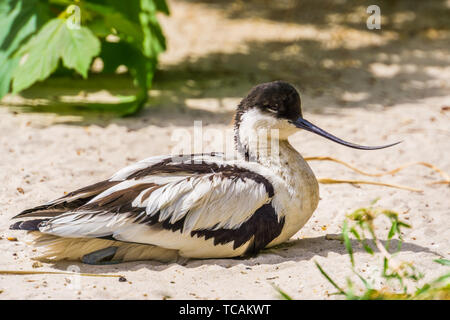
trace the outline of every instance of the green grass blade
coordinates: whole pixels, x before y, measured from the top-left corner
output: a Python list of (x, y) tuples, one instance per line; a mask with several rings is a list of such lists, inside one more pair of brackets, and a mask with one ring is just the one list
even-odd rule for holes
[(277, 291), (281, 296), (284, 300), (293, 300), (293, 298), (284, 291), (281, 289), (275, 286), (274, 286)]
[(344, 221), (343, 228), (343, 232), (342, 230), (344, 240), (344, 244), (347, 251), (349, 253), (352, 266), (353, 268), (355, 264), (354, 262), (353, 251), (350, 238), (349, 237), (348, 230), (348, 226), (347, 221)]
[(446, 259), (437, 259), (433, 260), (433, 261), (438, 263), (442, 265), (449, 266), (450, 266), (450, 260)]
[(323, 276), (338, 290), (339, 294), (346, 295), (347, 295), (345, 291), (338, 286), (330, 277), (315, 260), (314, 262), (315, 264)]

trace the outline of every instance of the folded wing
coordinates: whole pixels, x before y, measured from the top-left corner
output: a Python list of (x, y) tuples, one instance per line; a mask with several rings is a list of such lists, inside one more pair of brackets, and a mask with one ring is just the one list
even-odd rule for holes
[[(214, 244), (222, 244), (234, 241), (235, 248), (252, 239), (256, 250), (261, 249), (281, 232), (284, 220), (278, 216), (270, 204), (273, 193), (273, 188), (269, 181), (262, 176), (252, 171), (224, 161), (221, 155), (212, 154), (208, 155), (193, 155), (188, 158), (175, 160), (168, 158), (151, 158), (121, 170), (105, 183), (110, 186), (95, 195), (91, 192), (84, 190), (84, 196), (71, 194), (73, 201), (88, 200), (83, 204), (39, 223), (38, 228), (41, 232), (64, 237), (99, 237), (124, 241), (146, 243), (174, 249), (182, 248), (187, 238), (201, 237), (205, 239), (214, 238)], [(162, 236), (161, 231), (170, 232), (170, 237)]]

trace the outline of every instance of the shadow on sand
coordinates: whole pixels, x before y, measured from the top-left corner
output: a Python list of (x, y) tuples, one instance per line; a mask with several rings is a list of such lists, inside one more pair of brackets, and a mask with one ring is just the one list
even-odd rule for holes
[[(294, 262), (305, 261), (309, 261), (317, 256), (326, 257), (331, 253), (336, 253), (342, 255), (349, 255), (341, 241), (335, 240), (327, 240), (324, 235), (319, 237), (308, 238), (289, 241), (274, 248), (264, 250), (259, 254), (253, 257), (228, 259), (192, 259), (175, 263), (186, 268), (196, 268), (205, 265), (212, 265), (219, 266), (226, 269), (239, 265), (244, 265), (249, 267), (261, 265), (276, 265), (281, 263), (290, 261)], [(173, 266), (173, 263), (162, 263), (154, 261), (138, 261), (109, 265), (93, 266), (75, 262), (59, 262), (54, 264), (53, 268), (66, 271), (69, 265), (77, 265), (82, 273), (119, 273), (122, 271), (135, 271), (144, 268), (154, 271), (162, 271)], [(411, 243), (403, 242), (401, 252), (425, 252), (440, 256), (439, 254), (425, 247)], [(354, 253), (358, 253), (365, 252), (364, 248), (355, 240), (351, 240)], [(396, 248), (398, 244), (398, 240), (391, 240), (391, 248)], [(374, 252), (378, 251), (375, 247)], [(384, 245), (386, 241), (382, 241)]]

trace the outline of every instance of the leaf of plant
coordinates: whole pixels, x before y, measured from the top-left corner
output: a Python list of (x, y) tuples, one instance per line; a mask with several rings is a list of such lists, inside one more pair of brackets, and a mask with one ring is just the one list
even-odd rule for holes
[(130, 5), (124, 2), (106, 0), (106, 5), (85, 3), (85, 8), (93, 11), (102, 18), (90, 22), (89, 27), (93, 28), (97, 34), (105, 35), (104, 28), (101, 28), (102, 24), (107, 29), (116, 31), (121, 41), (125, 41), (133, 45), (145, 55), (150, 58), (156, 58), (159, 53), (163, 52), (166, 48), (165, 43), (165, 39), (158, 21), (156, 17), (156, 9), (152, 0), (142, 0), (142, 8), (140, 7), (139, 2), (135, 1)]
[(442, 265), (449, 266), (450, 266), (450, 260), (446, 259), (435, 259), (434, 262), (436, 262)]
[(277, 291), (281, 296), (284, 300), (293, 300), (293, 298), (291, 296), (281, 289), (275, 286), (275, 288)]
[(349, 253), (352, 266), (353, 268), (355, 264), (354, 262), (353, 251), (350, 238), (349, 239), (348, 229), (348, 225), (347, 221), (344, 221), (342, 234), (343, 233), (344, 244), (346, 248), (348, 253)]
[(170, 15), (170, 11), (168, 6), (165, 0), (153, 0), (156, 6), (157, 11), (159, 11), (165, 13), (166, 15)]
[(412, 228), (411, 225), (405, 223), (401, 221), (398, 221), (397, 223), (399, 227)]
[(100, 50), (100, 42), (92, 33), (88, 28), (82, 27), (79, 30), (67, 28), (65, 22), (62, 29), (65, 31), (62, 36), (65, 37), (65, 45), (63, 49), (62, 56), (63, 64), (68, 68), (76, 70), (79, 73), (85, 78), (87, 78), (88, 71), (93, 58), (99, 54)]
[(39, 32), (34, 36), (18, 51), (17, 56), (26, 60), (21, 62), (14, 72), (13, 77), (13, 92), (16, 93), (30, 86), (37, 81), (41, 81), (47, 78), (58, 66), (58, 62), (62, 59), (64, 66), (75, 70), (86, 78), (93, 57), (99, 54), (100, 50), (100, 41), (94, 36), (90, 30), (85, 27), (81, 27), (78, 29), (70, 29), (63, 19), (56, 18), (51, 20), (43, 26)]
[(156, 59), (151, 59), (144, 56), (141, 51), (138, 50), (130, 44), (125, 42), (111, 43), (103, 41), (101, 54), (100, 56), (104, 63), (104, 67), (103, 72), (108, 73), (113, 73), (116, 71), (117, 67), (123, 64), (127, 66), (130, 73), (134, 80), (135, 84), (139, 89), (136, 99), (138, 106), (135, 110), (139, 110), (144, 105), (148, 98), (147, 93), (148, 90), (151, 85), (157, 63)]
[(322, 275), (338, 290), (339, 294), (346, 295), (346, 292), (337, 285), (331, 278), (322, 268), (315, 260), (314, 262), (316, 266), (319, 270)]
[(447, 279), (450, 278), (450, 273), (446, 273), (448, 274), (445, 274), (432, 281), (432, 284), (436, 284), (442, 282)]
[(398, 229), (397, 226), (397, 221), (394, 220), (392, 223), (391, 227), (388, 234), (388, 240), (392, 239), (392, 238), (395, 234)]
[(387, 277), (388, 265), (388, 260), (389, 259), (385, 258), (383, 260), (383, 269), (382, 273), (383, 277)]
[(16, 66), (18, 62), (18, 59), (8, 59), (5, 52), (0, 52), (0, 98), (2, 97), (9, 92), (12, 75), (13, 71)]
[(113, 8), (117, 11), (122, 13), (132, 21), (136, 22), (137, 24), (139, 21), (139, 15), (141, 11), (141, 1), (137, 0), (131, 1), (109, 0), (103, 0), (107, 5)]
[(397, 221), (393, 219), (391, 227), (388, 234), (388, 238), (385, 247), (388, 252), (389, 252), (391, 239), (392, 239), (395, 234), (397, 233), (398, 229)]
[(125, 16), (118, 12), (114, 12), (116, 13), (105, 15), (104, 20), (105, 25), (116, 30), (121, 38), (129, 42), (135, 42), (139, 47), (143, 40), (143, 33), (139, 24), (129, 20)]
[(374, 254), (373, 250), (370, 246), (366, 244), (366, 239), (361, 237), (360, 235), (354, 227), (350, 228), (350, 234), (351, 232), (362, 245), (366, 252), (373, 255)]
[(357, 231), (353, 226), (351, 229), (350, 227), (350, 232), (355, 236), (358, 241), (361, 241), (361, 237)]
[(141, 5), (142, 9), (150, 12), (154, 12), (158, 11), (164, 13), (168, 16), (170, 14), (169, 9), (165, 0), (141, 0)]
[(38, 24), (39, 17), (37, 8), (38, 0), (8, 0), (0, 2), (0, 51), (4, 52), (8, 55), (15, 51), (23, 40), (36, 31)]
[[(96, 14), (101, 17), (96, 19), (89, 24), (89, 27), (94, 26), (96, 30), (100, 31), (102, 36), (105, 36), (105, 31), (109, 29), (109, 34), (113, 33), (112, 30), (116, 30), (119, 36), (126, 41), (135, 43), (138, 48), (142, 48), (143, 34), (139, 20), (139, 10), (134, 5), (130, 6), (133, 10), (125, 3), (119, 2), (109, 5), (103, 5), (86, 2), (84, 5), (85, 8), (96, 13)], [(128, 9), (128, 15), (126, 13)]]
[(427, 283), (428, 284), (426, 284), (422, 287), (417, 289), (415, 293), (415, 296), (418, 296), (424, 293), (430, 289), (431, 287), (431, 285)]
[(20, 44), (33, 33), (37, 30), (38, 26), (42, 24), (43, 20), (48, 19), (46, 11), (38, 0), (5, 0), (0, 3), (0, 98), (9, 92), (12, 75), (14, 69), (17, 65), (19, 59), (10, 57), (13, 52), (17, 50)]
[(374, 253), (373, 249), (370, 246), (365, 243), (365, 241), (362, 241), (363, 248), (364, 248), (366, 252), (372, 255), (374, 254)]
[(104, 72), (111, 73), (115, 71), (119, 65), (125, 65), (128, 67), (129, 71), (136, 81), (136, 85), (146, 92), (150, 85), (156, 66), (156, 60), (145, 57), (142, 53), (133, 46), (125, 42), (111, 43), (104, 41), (102, 45), (101, 57), (104, 63)]
[(143, 42), (144, 54), (148, 57), (157, 57), (159, 53), (166, 51), (166, 41), (164, 35), (156, 17), (155, 13), (149, 13), (147, 14), (141, 14), (141, 23), (143, 27), (144, 38)]
[(366, 279), (361, 276), (360, 274), (355, 271), (354, 272), (359, 278), (364, 285), (367, 290), (371, 290), (373, 289)]

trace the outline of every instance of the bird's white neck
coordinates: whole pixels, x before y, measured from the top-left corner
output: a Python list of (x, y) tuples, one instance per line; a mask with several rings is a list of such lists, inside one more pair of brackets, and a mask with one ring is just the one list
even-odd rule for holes
[(263, 115), (257, 112), (252, 113), (247, 113), (243, 114), (235, 125), (235, 138), (236, 146), (241, 158), (251, 162), (255, 162), (269, 170), (284, 185), (283, 192), (277, 194), (274, 200), (273, 205), (277, 207), (277, 211), (281, 213), (283, 208), (287, 208), (293, 212), (292, 217), (297, 217), (297, 221), (292, 224), (292, 230), (287, 229), (287, 234), (294, 232), (295, 227), (304, 224), (315, 209), (318, 203), (319, 193), (317, 181), (310, 167), (297, 150), (292, 147), (287, 138), (288, 136), (297, 131), (297, 129), (288, 124), (268, 115)]
[(281, 120), (269, 115), (263, 113), (257, 109), (253, 109), (242, 114), (236, 117), (235, 128), (235, 142), (237, 151), (241, 157), (248, 161), (257, 162), (261, 164), (271, 166), (276, 165), (280, 165), (280, 153), (291, 151), (292, 148), (286, 148), (289, 144), (287, 140), (288, 136), (295, 132), (295, 128), (285, 120)]

